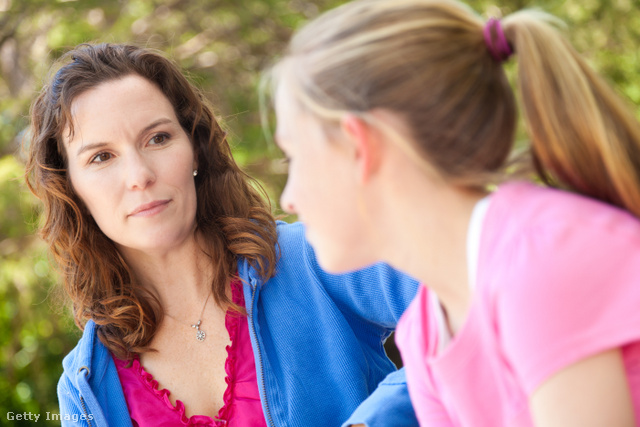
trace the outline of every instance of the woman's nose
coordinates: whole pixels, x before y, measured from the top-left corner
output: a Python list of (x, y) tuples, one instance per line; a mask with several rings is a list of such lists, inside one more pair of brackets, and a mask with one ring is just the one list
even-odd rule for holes
[(142, 153), (132, 153), (127, 163), (127, 187), (132, 190), (139, 190), (144, 189), (156, 180), (156, 174), (152, 164)]

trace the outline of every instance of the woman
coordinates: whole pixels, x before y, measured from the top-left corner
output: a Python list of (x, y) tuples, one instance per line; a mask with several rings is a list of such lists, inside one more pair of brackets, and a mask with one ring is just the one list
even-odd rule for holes
[[(409, 425), (415, 422), (401, 372), (395, 372), (381, 345), (417, 289), (417, 283), (381, 265), (338, 277), (321, 271), (299, 225), (276, 224), (267, 205), (235, 163), (225, 136), (202, 96), (170, 61), (151, 50), (125, 45), (81, 45), (60, 59), (61, 66), (32, 106), (32, 131), (27, 168), (31, 189), (44, 201), (43, 235), (52, 249), (73, 304), (75, 321), (84, 332), (76, 348), (66, 357), (58, 391), (63, 420), (94, 426), (228, 425), (247, 426), (334, 425), (359, 423)], [(390, 286), (403, 288), (401, 293), (388, 294)], [(390, 377), (368, 398), (388, 373)]]
[[(425, 283), (400, 323), (397, 338), (407, 371), (410, 392), (421, 426), (640, 426), (640, 187), (640, 126), (629, 109), (550, 24), (550, 16), (526, 10), (488, 23), (459, 2), (443, 0), (358, 0), (326, 13), (298, 32), (273, 72), (278, 141), (290, 161), (288, 182), (281, 201), (286, 210), (299, 214), (322, 267), (336, 273), (383, 260)], [(531, 142), (530, 165), (536, 165), (541, 180), (564, 190), (522, 182), (505, 182), (504, 168), (514, 143), (517, 104), (501, 63), (514, 53), (518, 63), (520, 99)], [(333, 227), (333, 212), (341, 212), (342, 228)], [(492, 194), (486, 190), (496, 183), (500, 184)]]

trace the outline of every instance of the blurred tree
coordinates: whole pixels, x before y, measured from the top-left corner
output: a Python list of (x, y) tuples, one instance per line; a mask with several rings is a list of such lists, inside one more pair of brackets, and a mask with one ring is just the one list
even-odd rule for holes
[[(26, 191), (22, 182), (23, 166), (19, 150), (27, 126), (28, 106), (45, 79), (51, 62), (70, 47), (83, 42), (130, 42), (162, 50), (184, 67), (193, 82), (202, 88), (230, 130), (236, 159), (264, 184), (275, 202), (286, 180), (286, 169), (281, 166), (277, 149), (264, 141), (258, 111), (257, 86), (260, 72), (281, 52), (293, 29), (325, 10), (345, 1), (337, 0), (0, 0), (0, 424), (18, 425), (19, 421), (6, 421), (6, 412), (57, 412), (55, 384), (61, 372), (61, 359), (76, 343), (78, 332), (57, 298), (51, 297), (56, 279), (43, 245), (34, 233), (38, 219), (38, 204)], [(536, 1), (506, 0), (497, 5), (492, 0), (468, 0), (469, 5), (487, 16), (501, 16), (524, 7), (537, 7), (555, 14), (567, 23), (567, 37), (603, 73), (630, 102), (640, 105), (640, 2), (636, 0), (540, 0)], [(513, 64), (508, 64), (509, 72), (513, 75)]]

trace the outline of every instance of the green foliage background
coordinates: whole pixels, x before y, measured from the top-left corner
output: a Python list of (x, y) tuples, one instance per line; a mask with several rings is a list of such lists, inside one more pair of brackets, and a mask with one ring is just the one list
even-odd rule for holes
[[(263, 182), (275, 204), (286, 179), (286, 171), (278, 160), (278, 151), (264, 139), (260, 123), (256, 90), (259, 74), (283, 48), (292, 30), (323, 11), (344, 2), (340, 0), (136, 0), (101, 1), (96, 0), (0, 0), (0, 425), (21, 425), (20, 421), (7, 421), (6, 412), (57, 413), (56, 383), (61, 371), (61, 359), (74, 345), (79, 335), (57, 290), (55, 271), (49, 262), (45, 247), (35, 234), (38, 221), (38, 202), (26, 191), (23, 181), (23, 160), (19, 147), (28, 124), (29, 104), (46, 78), (51, 61), (76, 44), (89, 41), (132, 42), (162, 50), (181, 64), (195, 83), (204, 89), (231, 133), (236, 158), (249, 172)], [(640, 113), (640, 0), (566, 0), (514, 1), (469, 0), (469, 5), (486, 15), (499, 16), (524, 7), (538, 7), (562, 18), (568, 25), (567, 36), (598, 70), (606, 76)]]

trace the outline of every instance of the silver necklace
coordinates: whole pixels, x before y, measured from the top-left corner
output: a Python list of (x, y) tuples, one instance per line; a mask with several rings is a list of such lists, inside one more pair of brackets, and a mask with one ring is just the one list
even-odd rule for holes
[(198, 320), (196, 324), (191, 325), (191, 327), (196, 329), (197, 331), (196, 335), (196, 339), (201, 342), (205, 340), (206, 336), (205, 332), (200, 329), (200, 327), (202, 320), (201, 320), (205, 309), (209, 298), (211, 294), (212, 293), (209, 293), (205, 302)]
[[(198, 321), (194, 324), (190, 325), (191, 327), (196, 329), (197, 330), (196, 335), (196, 339), (201, 342), (205, 341), (206, 335), (205, 331), (201, 330), (200, 326), (202, 322), (202, 317), (207, 304), (211, 293), (209, 293), (206, 299), (200, 314)], [(172, 318), (175, 320), (177, 320), (176, 318), (168, 314), (165, 315)]]

